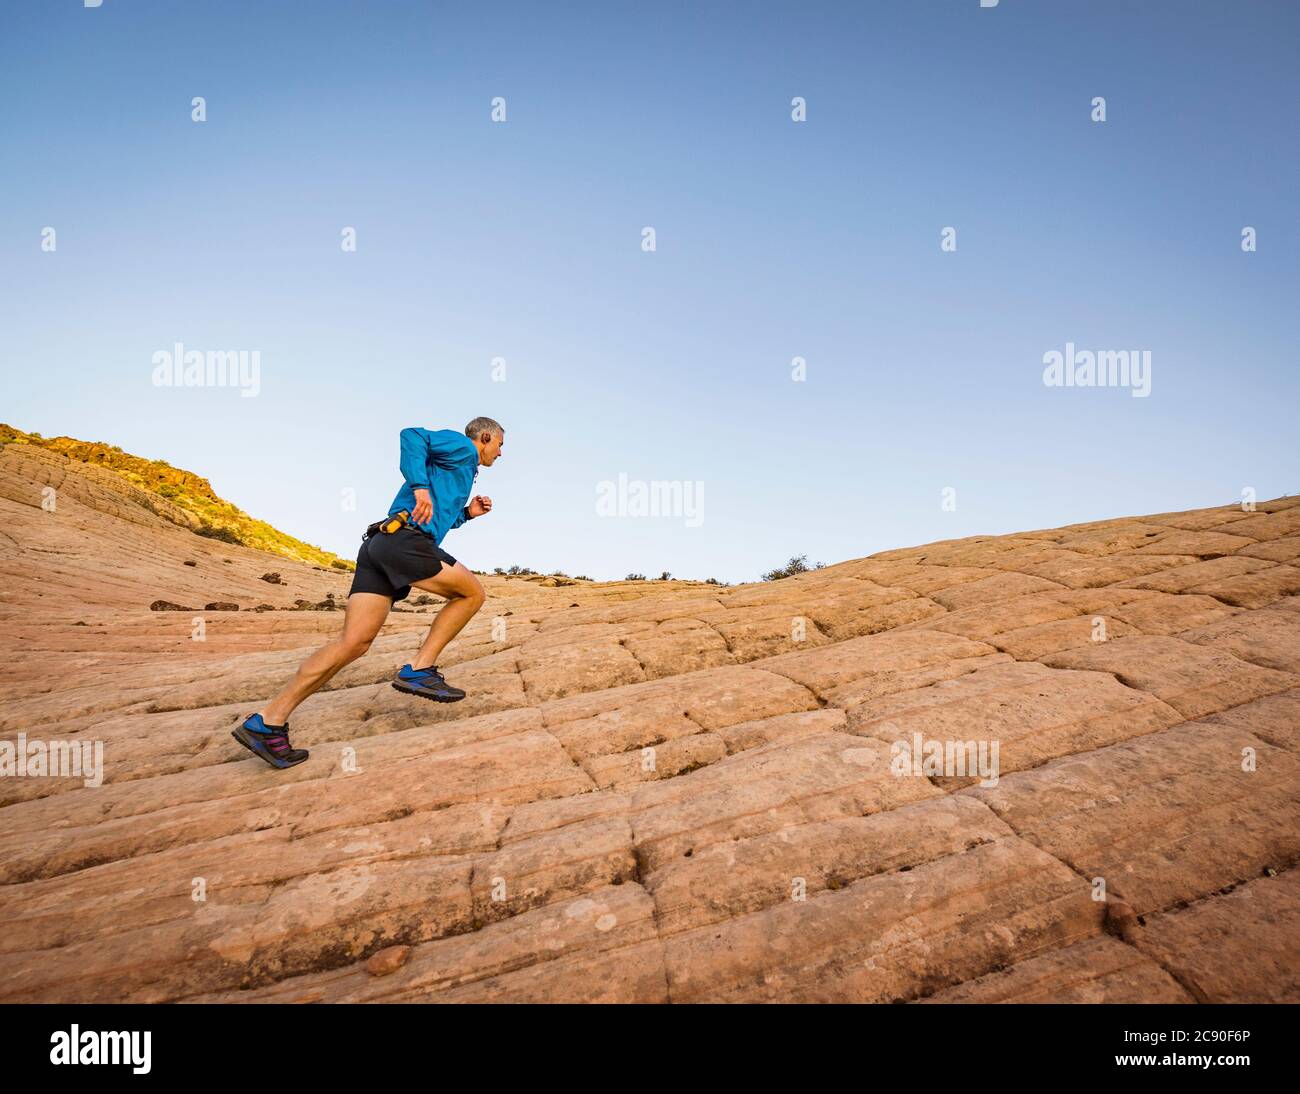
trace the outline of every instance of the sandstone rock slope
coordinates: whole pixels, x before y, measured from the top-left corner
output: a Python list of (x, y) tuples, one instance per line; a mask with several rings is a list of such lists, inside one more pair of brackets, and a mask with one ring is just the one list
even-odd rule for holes
[[(193, 535), (138, 503), (103, 471), (36, 448), (0, 450), (1, 740), (103, 742), (103, 785), (70, 775), (0, 778), (0, 1000), (25, 1001), (1300, 1001), (1300, 499), (1124, 519), (898, 550), (765, 584), (726, 588), (678, 581), (543, 586), (538, 579), (487, 578), (489, 601), (443, 662), (471, 698), (447, 708), (402, 697), (386, 681), (438, 605), (399, 611), (369, 652), (294, 716), (295, 741), (313, 750), (310, 762), (277, 774), (240, 750), (228, 733), (337, 623), (348, 576)], [(898, 744), (998, 746), (997, 780), (954, 768), (901, 770)], [(58, 480), (58, 511), (41, 510), (41, 487)], [(149, 611), (158, 599), (190, 610)]]

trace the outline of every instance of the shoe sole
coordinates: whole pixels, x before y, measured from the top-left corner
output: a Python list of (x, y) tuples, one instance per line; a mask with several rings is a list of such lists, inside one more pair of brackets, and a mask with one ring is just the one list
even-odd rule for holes
[(294, 766), (305, 761), (308, 757), (304, 756), (301, 760), (284, 761), (277, 758), (264, 747), (258, 747), (252, 740), (248, 731), (241, 726), (231, 732), (232, 737), (256, 756), (274, 768), (283, 769)]
[(461, 701), (467, 696), (463, 693), (456, 696), (441, 696), (428, 691), (403, 685), (396, 681), (392, 681), (392, 687), (400, 692), (437, 702), (446, 703)]

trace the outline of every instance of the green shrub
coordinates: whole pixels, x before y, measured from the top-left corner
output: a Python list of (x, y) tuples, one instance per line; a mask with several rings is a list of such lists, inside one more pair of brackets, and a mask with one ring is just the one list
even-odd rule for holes
[(198, 535), (236, 545), (242, 545), (243, 542), (237, 534), (229, 528), (216, 526), (205, 523), (196, 530)]
[(818, 563), (810, 567), (807, 563), (807, 554), (790, 558), (784, 567), (777, 568), (762, 575), (762, 580), (767, 581), (777, 580), (798, 574), (824, 568), (825, 563)]

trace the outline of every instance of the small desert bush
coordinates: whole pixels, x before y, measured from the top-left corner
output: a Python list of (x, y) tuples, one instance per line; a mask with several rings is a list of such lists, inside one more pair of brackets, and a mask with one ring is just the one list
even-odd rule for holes
[(777, 568), (762, 575), (762, 581), (773, 581), (823, 568), (825, 564), (819, 562), (812, 566), (807, 564), (807, 554), (790, 558), (784, 567)]
[(242, 540), (235, 532), (228, 528), (215, 526), (210, 524), (203, 524), (196, 531), (198, 535), (236, 545), (242, 545)]

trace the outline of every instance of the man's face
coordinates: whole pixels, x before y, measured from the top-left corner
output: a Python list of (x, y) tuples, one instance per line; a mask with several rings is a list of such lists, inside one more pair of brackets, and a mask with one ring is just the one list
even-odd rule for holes
[(483, 466), (491, 466), (501, 454), (504, 441), (503, 433), (495, 435), (484, 433), (480, 438), (482, 447), (480, 461)]

